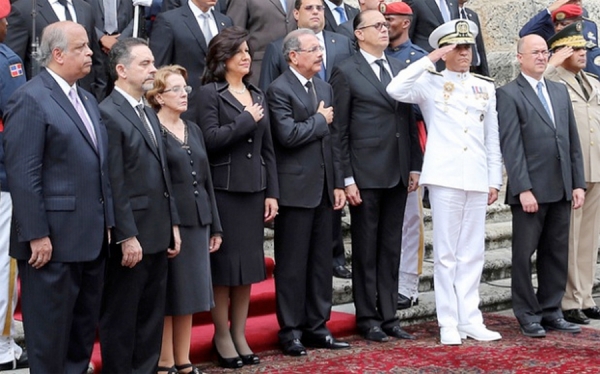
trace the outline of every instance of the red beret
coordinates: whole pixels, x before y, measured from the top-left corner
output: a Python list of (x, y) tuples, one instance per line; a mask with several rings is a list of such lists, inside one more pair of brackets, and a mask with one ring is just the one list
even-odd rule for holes
[(401, 1), (390, 3), (389, 4), (383, 3), (380, 4), (380, 12), (385, 15), (412, 15), (413, 13), (411, 7), (407, 4)]
[(552, 13), (552, 18), (553, 22), (562, 21), (568, 19), (574, 19), (581, 18), (583, 14), (583, 10), (579, 5), (573, 4), (567, 4), (560, 7), (553, 12)]
[(0, 19), (5, 18), (8, 16), (11, 10), (11, 4), (9, 0), (0, 0)]

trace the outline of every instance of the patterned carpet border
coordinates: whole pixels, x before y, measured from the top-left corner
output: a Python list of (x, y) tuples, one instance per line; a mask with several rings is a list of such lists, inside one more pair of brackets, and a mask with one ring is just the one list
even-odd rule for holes
[(342, 339), (351, 343), (351, 349), (334, 351), (309, 349), (307, 357), (295, 358), (283, 356), (280, 351), (263, 352), (260, 356), (262, 363), (256, 366), (247, 366), (238, 370), (229, 370), (221, 369), (212, 364), (199, 365), (201, 369), (208, 373), (279, 373), (283, 374), (306, 373), (356, 373), (367, 374), (390, 373), (489, 373), (496, 374), (529, 373), (551, 374), (555, 373), (590, 374), (600, 373), (600, 331), (584, 327), (581, 334), (572, 334), (549, 332), (546, 338), (540, 339), (527, 338), (522, 335), (514, 318), (490, 314), (485, 314), (485, 323), (491, 329), (501, 333), (504, 339), (494, 342), (479, 342), (469, 339), (460, 346), (442, 346), (439, 342), (437, 322), (431, 322), (410, 326), (405, 329), (417, 337), (415, 341), (393, 340), (384, 344), (365, 341), (358, 336), (352, 336)]

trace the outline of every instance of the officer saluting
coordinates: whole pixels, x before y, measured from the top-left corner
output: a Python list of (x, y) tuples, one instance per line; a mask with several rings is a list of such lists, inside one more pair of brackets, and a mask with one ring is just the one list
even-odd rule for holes
[(0, 338), (0, 371), (28, 367), (28, 356), (14, 341), (13, 336), (16, 332), (13, 317), (17, 297), (16, 288), (17, 280), (16, 261), (8, 256), (12, 205), (11, 197), (8, 190), (6, 174), (4, 163), (3, 132), (4, 128), (2, 118), (7, 101), (14, 91), (26, 81), (21, 59), (9, 48), (3, 43), (7, 32), (7, 22), (6, 18), (10, 12), (11, 8), (9, 0), (0, 0), (0, 129), (0, 256), (0, 284), (4, 285), (0, 289), (0, 320), (10, 322), (10, 330), (4, 329)]
[[(461, 340), (470, 337), (477, 340), (488, 341), (500, 339), (501, 335), (484, 327), (482, 315), (478, 307), (480, 299), (478, 289), (484, 261), (484, 242), (486, 205), (496, 201), (502, 182), (502, 165), (500, 149), (494, 84), (488, 79), (469, 73), (472, 59), (472, 49), (478, 30), (476, 24), (468, 20), (454, 20), (437, 27), (430, 36), (429, 43), (435, 50), (398, 73), (387, 88), (388, 95), (401, 102), (418, 104), (428, 129), (428, 135), (420, 183), (428, 187), (432, 206), (434, 259), (434, 283), (437, 315), (442, 344), (461, 344)], [(442, 58), (446, 64), (446, 69), (440, 73), (435, 71), (435, 63)]]

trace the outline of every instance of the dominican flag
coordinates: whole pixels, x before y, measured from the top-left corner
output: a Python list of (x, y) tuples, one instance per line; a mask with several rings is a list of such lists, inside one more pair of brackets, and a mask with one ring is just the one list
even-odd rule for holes
[(10, 65), (10, 73), (12, 78), (16, 77), (24, 75), (23, 74), (23, 70), (22, 65), (21, 63), (18, 63)]

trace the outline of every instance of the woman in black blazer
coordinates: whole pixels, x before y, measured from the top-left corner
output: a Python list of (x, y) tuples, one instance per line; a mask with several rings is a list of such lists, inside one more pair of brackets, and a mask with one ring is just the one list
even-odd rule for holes
[[(215, 302), (212, 314), (215, 330), (214, 345), (218, 354), (220, 364), (224, 367), (239, 367), (243, 364), (258, 364), (259, 359), (248, 346), (245, 336), (245, 328), (250, 297), (251, 284), (265, 280), (265, 271), (263, 245), (264, 233), (264, 222), (272, 220), (277, 212), (278, 185), (274, 153), (267, 110), (263, 92), (246, 81), (250, 72), (251, 60), (246, 41), (248, 32), (238, 27), (224, 29), (210, 41), (207, 64), (198, 98), (196, 120), (202, 129), (208, 152), (217, 202), (224, 232), (224, 241), (221, 250), (211, 255), (211, 262)], [(229, 310), (231, 306), (231, 321), (229, 321)]]
[(179, 116), (187, 110), (187, 99), (192, 87), (186, 85), (187, 71), (179, 65), (171, 65), (158, 70), (155, 75), (154, 88), (146, 94), (148, 101), (156, 111), (161, 124), (161, 132), (171, 177), (172, 191), (180, 218), (181, 250), (179, 255), (169, 261), (167, 281), (167, 297), (162, 346), (158, 370), (170, 373), (201, 373), (190, 363), (189, 354), (193, 313), (211, 310), (214, 305), (210, 267), (209, 253), (217, 251), (220, 247), (222, 230), (212, 183), (208, 158), (201, 131), (196, 124), (182, 120)]

